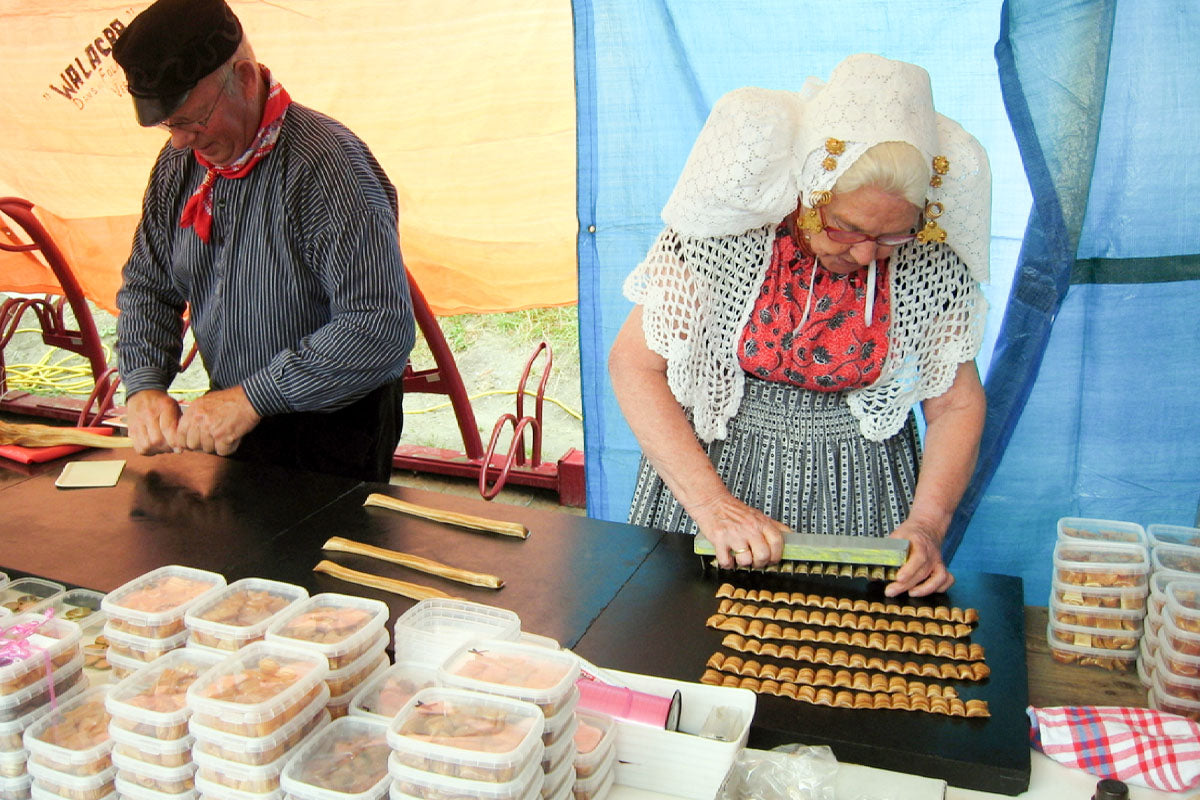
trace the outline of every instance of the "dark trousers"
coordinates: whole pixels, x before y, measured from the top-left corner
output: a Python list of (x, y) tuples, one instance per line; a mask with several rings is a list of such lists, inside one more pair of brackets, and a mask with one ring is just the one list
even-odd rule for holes
[(376, 482), (388, 482), (392, 468), (392, 458), (403, 428), (402, 394), (401, 380), (378, 388), (346, 407), (330, 412), (301, 412), (265, 417), (258, 426), (243, 438), (233, 458)]

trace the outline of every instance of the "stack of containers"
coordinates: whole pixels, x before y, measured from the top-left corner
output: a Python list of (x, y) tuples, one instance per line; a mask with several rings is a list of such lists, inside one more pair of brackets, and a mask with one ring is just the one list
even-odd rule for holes
[(574, 739), (573, 780), (571, 784), (574, 796), (580, 800), (600, 800), (607, 794), (615, 780), (616, 764), (616, 747), (617, 725), (611, 717), (587, 711), (581, 711), (576, 713), (579, 719), (579, 726)]
[(185, 646), (188, 636), (183, 619), (191, 607), (206, 600), (226, 585), (225, 578), (220, 574), (177, 565), (169, 565), (145, 573), (106, 595), (101, 607), (109, 617), (103, 633), (108, 642), (107, 658), (116, 679), (121, 679), (172, 650)]
[(393, 628), (395, 661), (422, 664), (436, 669), (466, 642), (476, 639), (517, 641), (521, 636), (520, 618), (512, 611), (469, 601), (435, 598), (420, 601), (396, 619)]
[(1151, 540), (1151, 560), (1150, 589), (1145, 630), (1139, 653), (1139, 677), (1145, 686), (1150, 687), (1152, 683), (1153, 671), (1157, 662), (1156, 656), (1160, 641), (1160, 635), (1168, 587), (1174, 580), (1200, 580), (1200, 547), (1174, 541), (1166, 537), (1161, 526), (1149, 526), (1156, 529), (1155, 536)]
[(1129, 671), (1135, 668), (1149, 589), (1150, 560), (1144, 530), (1136, 524), (1104, 520), (1065, 518), (1059, 521), (1059, 537), (1055, 547), (1047, 640), (1053, 657), (1060, 662), (1096, 666), (1114, 670)]
[(23, 741), (23, 733), (49, 710), (52, 696), (61, 705), (86, 690), (89, 682), (83, 671), (84, 658), (80, 646), (81, 634), (79, 626), (69, 621), (28, 613), (0, 618), (0, 641), (27, 641), (30, 654), (10, 661), (7, 655), (0, 666), (0, 796), (6, 800), (21, 800), (30, 796), (31, 779), (27, 767), (29, 753)]
[(439, 683), (445, 686), (498, 695), (535, 704), (545, 716), (542, 737), (544, 751), (541, 763), (543, 774), (557, 778), (562, 775), (562, 764), (574, 760), (573, 740), (577, 724), (575, 713), (580, 693), (575, 685), (581, 670), (579, 659), (572, 653), (529, 643), (500, 640), (477, 640), (463, 645), (449, 657), (439, 670)]
[(288, 761), (281, 776), (281, 787), (287, 800), (380, 800), (387, 795), (390, 783), (388, 760), (391, 750), (386, 737), (388, 727), (385, 723), (358, 717), (346, 717), (335, 721), (321, 730)]
[(52, 607), (56, 617), (74, 622), (80, 626), (82, 636), (81, 641), (85, 673), (92, 685), (110, 682), (112, 678), (111, 669), (106, 659), (107, 642), (103, 635), (103, 629), (108, 616), (100, 609), (105, 594), (87, 589), (77, 588), (43, 601), (33, 608), (36, 613)]
[(244, 646), (264, 639), (269, 625), (290, 609), (308, 598), (308, 590), (293, 584), (257, 578), (246, 578), (231, 583), (204, 601), (193, 606), (184, 616), (184, 624), (189, 633), (187, 647), (207, 649), (226, 656)]
[(381, 601), (334, 593), (323, 593), (293, 606), (271, 623), (266, 632), (266, 641), (300, 648), (325, 657), (328, 669), (325, 679), (330, 695), (327, 706), (332, 718), (336, 719), (347, 714), (351, 699), (362, 684), (386, 670), (390, 664), (386, 649), (389, 640), (386, 624), (389, 614), (388, 606)]
[(450, 797), (475, 798), (482, 800), (536, 800), (541, 797), (544, 776), (541, 764), (544, 753), (542, 738), (545, 718), (539, 707), (524, 701), (448, 687), (428, 687), (417, 692), (389, 724), (387, 738), (392, 751), (388, 761), (391, 800), (425, 800)]
[(187, 704), (187, 690), (207, 670), (223, 660), (219, 656), (184, 648), (174, 650), (131, 674), (110, 689), (106, 699), (106, 707), (111, 717), (109, 732), (114, 744), (112, 758), (117, 771), (115, 785), (123, 800), (181, 800), (194, 796), (193, 783), (195, 769), (192, 756), (193, 737), (188, 733), (188, 720), (192, 712)]
[(192, 712), (188, 730), (195, 738), (192, 754), (197, 768), (194, 786), (206, 800), (278, 800), (282, 795), (278, 779), (294, 748), (330, 721), (325, 708), (329, 695), (324, 680), (329, 669), (325, 657), (311, 651), (264, 641), (249, 644), (203, 673), (187, 690), (187, 703)]
[(438, 685), (438, 669), (425, 664), (410, 662), (398, 662), (360, 687), (351, 700), (349, 714), (355, 717), (363, 717), (386, 724), (406, 705), (409, 699), (421, 689)]
[(1158, 647), (1153, 660), (1148, 696), (1151, 707), (1200, 721), (1200, 578), (1172, 580), (1167, 586)]
[(29, 753), (28, 770), (32, 777), (31, 796), (36, 800), (99, 800), (116, 797), (114, 782), (115, 770), (111, 758), (112, 741), (108, 731), (110, 718), (105, 706), (105, 695), (110, 687), (101, 686), (87, 689), (68, 701), (59, 703), (56, 709), (38, 718), (24, 733), (23, 740)]
[(18, 614), (33, 610), (37, 606), (42, 605), (63, 594), (66, 590), (65, 586), (55, 582), (33, 577), (23, 577), (0, 584), (0, 606), (13, 614)]

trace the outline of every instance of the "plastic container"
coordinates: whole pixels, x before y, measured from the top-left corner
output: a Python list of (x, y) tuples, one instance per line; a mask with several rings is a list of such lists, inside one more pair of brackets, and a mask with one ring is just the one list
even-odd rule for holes
[(399, 763), (411, 768), (460, 779), (498, 783), (512, 782), (530, 762), (536, 762), (538, 773), (544, 748), (541, 738), (545, 720), (541, 711), (533, 704), (496, 695), (489, 695), (446, 687), (431, 687), (419, 691), (389, 724), (387, 737)]
[(30, 614), (18, 614), (4, 619), (0, 632), (0, 641), (25, 640), (32, 646), (30, 655), (0, 666), (0, 701), (7, 695), (17, 693), (22, 689), (46, 677), (46, 660), (49, 659), (51, 672), (60, 669), (73, 661), (80, 652), (79, 644), (81, 633), (79, 626), (72, 622)]
[(1147, 526), (1146, 530), (1149, 544), (1152, 548), (1164, 544), (1200, 547), (1200, 527), (1190, 527), (1155, 523)]
[(542, 736), (543, 744), (548, 748), (556, 746), (567, 733), (574, 721), (575, 712), (578, 706), (580, 697), (579, 689), (573, 686), (570, 694), (566, 703), (560, 705), (559, 710), (555, 715), (546, 719)]
[(56, 700), (65, 692), (84, 680), (83, 671), (84, 658), (80, 653), (69, 663), (54, 671), (51, 676), (43, 677), (15, 692), (0, 696), (0, 724), (19, 719), (48, 704), (51, 698), (51, 682), (53, 686), (53, 695)]
[(326, 656), (330, 670), (339, 670), (351, 664), (374, 645), (380, 631), (384, 630), (390, 612), (386, 604), (378, 600), (325, 592), (292, 607), (275, 619), (267, 629), (266, 641), (309, 648)]
[[(350, 705), (360, 685), (355, 684), (345, 693), (338, 696), (332, 696), (326, 706), (334, 720), (349, 715)], [(371, 680), (382, 674), (391, 666), (386, 653), (381, 653), (376, 662), (374, 669), (365, 676), (364, 682)]]
[(43, 600), (38, 603), (32, 610), (36, 612), (49, 607), (55, 609), (55, 617), (75, 622), (82, 627), (86, 626), (88, 620), (93, 616), (101, 613), (101, 604), (105, 593), (87, 589), (77, 588), (68, 590)]
[[(1200, 634), (1194, 633), (1180, 629), (1169, 616), (1164, 616), (1162, 627), (1158, 634), (1160, 648), (1170, 648), (1173, 652), (1186, 657), (1200, 659)], [(1165, 653), (1160, 652), (1159, 659), (1165, 658)]]
[(545, 776), (542, 786), (541, 797), (545, 800), (552, 800), (559, 797), (570, 797), (572, 788), (576, 778), (573, 761), (570, 757), (562, 759), (559, 764), (549, 771), (543, 770)]
[(122, 800), (197, 800), (199, 793), (193, 788), (177, 794), (171, 794), (160, 792), (129, 780), (118, 771), (114, 783), (117, 795)]
[(574, 783), (573, 792), (575, 800), (603, 800), (609, 793), (615, 781), (616, 750), (612, 749), (605, 757), (589, 777), (583, 778), (577, 777)]
[(184, 619), (187, 611), (195, 605), (204, 602), (227, 584), (221, 574), (178, 565), (168, 565), (143, 574), (109, 593), (102, 602), (102, 608), (109, 616), (112, 627), (125, 633), (148, 638), (164, 638), (174, 636), (185, 630)]
[(1141, 609), (1126, 610), (1058, 604), (1052, 592), (1049, 602), (1049, 617), (1055, 624), (1100, 629), (1112, 632), (1122, 632), (1132, 634), (1135, 638), (1140, 637), (1143, 630), (1143, 613)]
[(292, 752), (287, 751), (275, 760), (264, 765), (251, 765), (227, 760), (199, 752), (193, 754), (198, 776), (202, 776), (207, 782), (243, 793), (257, 795), (272, 793), (280, 790), (280, 775), (285, 765), (292, 758)]
[(529, 763), (509, 781), (497, 782), (464, 779), (408, 767), (401, 763), (394, 751), (388, 762), (389, 772), (393, 780), (388, 793), (393, 800), (446, 800), (450, 798), (476, 798), (480, 800), (534, 800), (540, 796), (545, 777), (537, 760)]
[(112, 687), (105, 703), (112, 717), (113, 727), (161, 740), (177, 740), (188, 735), (188, 720), (192, 710), (187, 706), (189, 688), (210, 669), (221, 662), (220, 658), (186, 649), (179, 649), (171, 652), (127, 677)]
[(68, 702), (58, 704), (56, 709), (39, 718), (25, 730), (22, 741), (30, 753), (30, 764), (38, 764), (73, 777), (90, 777), (109, 769), (112, 744), (108, 731), (110, 716), (105, 707), (106, 685), (88, 689)]
[(390, 780), (387, 763), (391, 750), (387, 740), (387, 723), (364, 718), (346, 717), (329, 724), (296, 751), (285, 767), (281, 776), (281, 786), (289, 798), (300, 800), (374, 800), (386, 794)]
[(1148, 691), (1148, 705), (1154, 709), (1187, 717), (1196, 721), (1200, 721), (1200, 701), (1193, 700), (1172, 694), (1162, 683), (1165, 671), (1158, 668), (1152, 678), (1151, 686)]
[(1170, 643), (1164, 640), (1161, 644), (1152, 670), (1148, 670), (1148, 674), (1156, 676), (1160, 686), (1173, 695), (1191, 701), (1200, 702), (1200, 657), (1181, 654), (1172, 647)]
[(245, 578), (230, 584), (203, 602), (194, 606), (185, 614), (184, 623), (190, 634), (189, 642), (221, 650), (234, 651), (254, 641), (263, 640), (270, 624), (289, 609), (308, 598), (308, 590), (293, 584), (257, 578)]
[(412, 662), (395, 663), (376, 677), (367, 680), (355, 693), (350, 703), (349, 712), (351, 716), (364, 716), (386, 722), (396, 715), (416, 692), (424, 688), (437, 685), (438, 668)]
[(1140, 654), (1148, 659), (1156, 659), (1159, 645), (1158, 635), (1147, 630), (1143, 632), (1143, 635), (1139, 643), (1139, 650)]
[(385, 651), (389, 641), (386, 629), (381, 628), (379, 634), (369, 648), (354, 661), (339, 669), (329, 671), (325, 679), (332, 697), (337, 698), (356, 691), (367, 679), (376, 674), (381, 662), (391, 665)]
[(19, 776), (6, 776), (0, 775), (0, 800), (29, 800), (31, 793), (30, 789), (32, 776), (26, 773)]
[[(33, 710), (23, 717), (7, 722), (0, 722), (0, 755), (15, 752), (26, 753), (23, 737), (24, 731), (38, 719), (52, 711), (48, 705)], [(86, 676), (57, 697), (57, 705), (61, 706), (89, 689)]]
[(25, 577), (9, 581), (0, 590), (0, 605), (15, 615), (35, 610), (37, 606), (43, 605), (66, 592), (66, 588), (63, 584), (39, 578)]
[(244, 736), (264, 736), (280, 728), (310, 704), (313, 698), (329, 689), (323, 684), (328, 668), (325, 657), (311, 650), (267, 642), (252, 643), (209, 670), (188, 689), (187, 700), (196, 721), (206, 727)]
[(252, 766), (262, 766), (271, 763), (290, 750), (312, 732), (330, 723), (330, 715), (324, 710), (328, 700), (328, 688), (322, 686), (322, 690), (309, 706), (296, 715), (285, 725), (267, 736), (257, 737), (239, 736), (203, 726), (193, 719), (190, 723), (190, 729), (196, 741), (193, 747), (193, 753), (200, 753)]
[[(1064, 630), (1064, 626), (1056, 626), (1052, 623), (1047, 626), (1047, 640), (1053, 659), (1061, 663), (1074, 663), (1086, 666), (1095, 666), (1115, 671), (1130, 671), (1134, 669), (1138, 653), (1136, 649), (1111, 649), (1080, 644), (1076, 637), (1076, 632)], [(1089, 632), (1093, 629), (1083, 629)]]
[(1055, 546), (1053, 554), (1054, 566), (1054, 577), (1060, 584), (1069, 585), (1116, 587), (1145, 586), (1150, 570), (1149, 550), (1144, 546), (1131, 544), (1079, 543), (1060, 541)]
[(1077, 542), (1131, 543), (1145, 546), (1148, 542), (1146, 531), (1141, 525), (1131, 522), (1072, 517), (1065, 517), (1058, 520), (1057, 527), (1058, 540)]
[(198, 772), (194, 779), (198, 796), (197, 800), (284, 800), (284, 793), (281, 789), (265, 794), (258, 794), (239, 791), (205, 779)]
[(1165, 590), (1166, 602), (1163, 612), (1181, 632), (1196, 634), (1200, 638), (1200, 576), (1196, 580), (1187, 581), (1183, 580), (1169, 582)]
[(439, 673), (439, 681), (445, 685), (502, 695), (537, 704), (547, 718), (553, 717), (568, 701), (580, 672), (580, 660), (572, 653), (523, 643), (498, 640), (483, 640), (464, 644), (444, 663)]
[(1144, 654), (1139, 654), (1136, 664), (1136, 670), (1139, 681), (1146, 689), (1152, 685), (1152, 678), (1156, 668), (1156, 661), (1152, 658), (1145, 657)]
[(1064, 584), (1052, 579), (1052, 598), (1061, 605), (1091, 607), (1118, 610), (1146, 610), (1148, 591), (1145, 585), (1138, 587), (1094, 587)]
[(176, 767), (167, 767), (150, 764), (146, 762), (114, 751), (112, 755), (113, 764), (117, 770), (115, 780), (170, 795), (177, 795), (194, 790), (195, 764), (190, 762)]
[(18, 777), (27, 774), (28, 751), (22, 749), (14, 752), (0, 753), (0, 777)]
[(573, 761), (574, 757), (573, 737), (578, 725), (578, 721), (574, 713), (572, 713), (566, 726), (555, 742), (550, 745), (545, 745), (541, 764), (544, 773), (549, 774), (559, 767), (563, 761)]
[(116, 655), (121, 660), (148, 663), (162, 657), (171, 651), (183, 648), (187, 644), (188, 631), (182, 631), (172, 636), (160, 638), (150, 638), (124, 632), (114, 626), (115, 620), (110, 618), (103, 630), (103, 634), (108, 642), (107, 656)]
[(573, 738), (575, 748), (574, 767), (577, 778), (590, 778), (600, 767), (610, 751), (615, 751), (615, 742), (617, 731), (616, 723), (611, 717), (587, 712), (577, 712), (579, 726)]
[(1193, 579), (1200, 575), (1200, 548), (1183, 545), (1162, 544), (1155, 547), (1151, 553), (1151, 565), (1154, 572), (1163, 572), (1178, 573), (1178, 577), (1189, 577)]
[(192, 762), (192, 746), (195, 738), (190, 735), (170, 740), (161, 740), (153, 737), (141, 735), (110, 724), (110, 736), (113, 740), (113, 753), (151, 765), (170, 768), (179, 767)]
[(450, 599), (435, 598), (420, 601), (397, 618), (393, 626), (395, 662), (412, 662), (438, 667), (463, 644), (474, 639), (517, 641), (520, 636), (520, 619), (513, 611), (473, 602)]
[(39, 789), (68, 800), (99, 800), (113, 793), (114, 787), (115, 768), (109, 765), (104, 771), (86, 776), (76, 776), (64, 773), (31, 760), (29, 764), (29, 772), (33, 777), (33, 787), (35, 791)]

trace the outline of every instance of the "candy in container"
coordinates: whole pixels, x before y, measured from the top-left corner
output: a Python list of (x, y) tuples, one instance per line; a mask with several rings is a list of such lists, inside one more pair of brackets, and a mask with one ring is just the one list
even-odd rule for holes
[(611, 750), (615, 750), (616, 725), (612, 717), (580, 711), (576, 713), (579, 723), (574, 738), (575, 753), (574, 762), (576, 775), (580, 778), (587, 778), (597, 771)]
[(438, 672), (436, 668), (414, 662), (395, 663), (378, 676), (365, 682), (357, 691), (351, 701), (349, 713), (353, 715), (362, 715), (386, 721), (394, 717), (418, 690), (437, 684)]
[[(197, 768), (197, 775), (202, 776), (210, 784), (243, 793), (262, 795), (278, 791), (280, 787), (280, 776), (284, 767), (292, 758), (294, 751), (289, 749), (271, 762), (259, 765), (251, 765), (236, 761), (230, 761), (198, 750), (194, 752), (194, 758)], [(300, 748), (317, 736), (327, 725), (315, 729), (297, 743), (296, 748)]]
[(194, 605), (185, 615), (184, 622), (190, 633), (190, 642), (217, 649), (232, 651), (264, 638), (268, 627), (277, 617), (308, 597), (307, 589), (293, 584), (257, 578), (246, 578), (231, 583), (202, 603)]
[(187, 724), (191, 711), (187, 704), (187, 690), (209, 669), (219, 663), (221, 658), (183, 648), (171, 652), (138, 670), (112, 687), (106, 699), (106, 706), (113, 719), (113, 727), (161, 740), (175, 740), (187, 735)]
[(29, 800), (31, 793), (31, 784), (32, 778), (27, 772), (16, 776), (10, 776), (0, 775), (0, 800)]
[(113, 756), (113, 764), (117, 770), (115, 778), (117, 791), (122, 794), (122, 784), (136, 786), (169, 795), (178, 795), (192, 790), (194, 786), (195, 765), (189, 761), (181, 766), (168, 767), (151, 764), (114, 751)]
[(66, 591), (65, 586), (59, 583), (39, 578), (27, 577), (13, 580), (0, 588), (0, 607), (14, 614), (29, 612), (38, 610)]
[(364, 676), (362, 680), (354, 684), (345, 692), (339, 695), (331, 697), (327, 707), (334, 720), (347, 715), (350, 709), (350, 705), (360, 684), (367, 682), (386, 671), (391, 666), (386, 653), (381, 653), (375, 660), (375, 664)]
[(399, 761), (394, 751), (388, 762), (388, 770), (393, 780), (389, 792), (390, 800), (492, 800), (538, 800), (545, 778), (538, 762), (531, 762), (511, 780), (500, 782), (471, 780), (409, 767)]
[(114, 789), (115, 768), (111, 767), (100, 773), (88, 776), (71, 776), (35, 762), (30, 762), (29, 773), (33, 778), (31, 785), (31, 792), (34, 800), (115, 800), (116, 796)]
[(104, 705), (108, 687), (100, 686), (85, 691), (34, 722), (24, 733), (23, 741), (30, 754), (30, 764), (37, 764), (70, 777), (88, 777), (102, 773), (111, 767), (110, 755), (112, 743), (108, 731), (110, 716)]
[(515, 641), (521, 636), (520, 618), (512, 611), (474, 602), (445, 598), (435, 598), (420, 601), (397, 618), (393, 626), (394, 649), (396, 662), (415, 662), (437, 668), (462, 645), (474, 639), (483, 639)]
[(330, 723), (330, 715), (324, 710), (329, 697), (327, 687), (322, 687), (321, 691), (313, 701), (284, 725), (266, 736), (254, 737), (241, 736), (205, 727), (193, 719), (190, 723), (190, 729), (195, 738), (193, 754), (203, 754), (230, 761), (253, 766), (261, 766), (270, 764), (289, 751), (312, 732)]
[(192, 606), (202, 602), (225, 586), (225, 577), (214, 572), (171, 564), (148, 572), (109, 592), (100, 605), (109, 618), (109, 625), (122, 632), (152, 639), (160, 639), (176, 635), (184, 630), (183, 618)]
[(343, 669), (376, 644), (379, 632), (385, 628), (389, 610), (385, 603), (372, 599), (334, 593), (323, 593), (312, 597), (281, 614), (267, 629), (266, 636), (267, 641), (308, 648), (325, 656), (330, 670)]
[(81, 630), (77, 624), (42, 614), (27, 613), (6, 617), (0, 620), (0, 640), (10, 645), (0, 657), (0, 702), (7, 695), (15, 694), (24, 688), (46, 678), (47, 662), (52, 673), (71, 663), (80, 653)]
[(466, 644), (448, 658), (439, 672), (440, 682), (446, 685), (503, 695), (537, 704), (548, 718), (553, 717), (570, 698), (580, 671), (579, 659), (572, 653), (518, 642), (483, 640)]
[(347, 717), (335, 721), (295, 751), (294, 756), (285, 767), (281, 777), (281, 785), (288, 796), (297, 800), (374, 800), (387, 793), (389, 778), (387, 762), (391, 749), (387, 741), (387, 724), (363, 718)]

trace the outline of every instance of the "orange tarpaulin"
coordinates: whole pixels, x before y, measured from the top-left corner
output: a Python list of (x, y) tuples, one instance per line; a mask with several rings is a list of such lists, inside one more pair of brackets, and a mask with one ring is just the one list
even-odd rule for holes
[[(508, 310), (576, 302), (575, 125), (571, 7), (566, 3), (536, 0), (481, 3), (476, 0), (392, 2), (373, 0), (271, 0), (230, 0), (262, 62), (271, 68), (295, 100), (338, 118), (367, 142), (398, 188), (404, 258), (437, 314)], [(7, 0), (0, 7), (0, 73), (0, 195), (30, 199), (92, 300), (111, 311), (140, 209), (141, 198), (153, 159), (166, 138), (162, 131), (137, 127), (121, 71), (111, 57), (111, 43), (125, 24), (149, 3), (122, 4), (100, 0), (76, 0), (67, 10), (40, 0)], [(0, 253), (0, 290), (40, 292), (56, 287), (52, 274), (25, 255)]]

